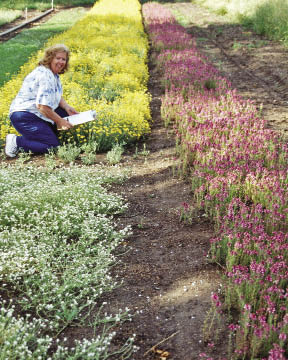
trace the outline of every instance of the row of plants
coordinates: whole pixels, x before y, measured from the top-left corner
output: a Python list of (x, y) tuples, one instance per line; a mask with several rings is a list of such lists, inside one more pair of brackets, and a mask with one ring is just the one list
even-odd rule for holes
[[(287, 349), (288, 316), (287, 307), (288, 243), (287, 225), (288, 215), (288, 148), (277, 133), (266, 127), (266, 123), (261, 117), (254, 104), (241, 98), (228, 82), (196, 47), (194, 39), (178, 24), (169, 9), (156, 3), (147, 3), (142, 7), (146, 26), (154, 48), (159, 54), (154, 58), (155, 64), (162, 73), (162, 84), (165, 91), (162, 101), (162, 116), (166, 124), (174, 124), (182, 172), (190, 177), (198, 209), (203, 209), (214, 221), (218, 236), (211, 240), (211, 259), (226, 268), (224, 300), (219, 299), (217, 294), (213, 294), (213, 302), (218, 313), (222, 311), (230, 315), (230, 338), (234, 348), (229, 350), (229, 359), (284, 359), (288, 356)], [(185, 204), (186, 218), (194, 212)], [(235, 322), (235, 310), (238, 314)]]
[[(116, 143), (129, 143), (150, 132), (150, 122), (149, 96), (147, 90), (148, 72), (147, 61), (148, 41), (142, 24), (141, 7), (137, 0), (101, 0), (96, 2), (93, 8), (69, 30), (50, 39), (46, 45), (58, 43), (64, 43), (71, 49), (71, 65), (70, 70), (62, 76), (65, 100), (79, 111), (95, 109), (97, 113), (97, 121), (90, 122), (76, 127), (68, 132), (62, 132), (61, 138), (63, 142), (74, 142), (80, 145), (87, 141), (96, 141), (99, 146), (99, 150), (108, 150)], [(44, 51), (40, 51), (21, 67), (19, 74), (4, 85), (0, 90), (0, 138), (3, 142), (7, 134), (14, 131), (10, 124), (8, 117), (8, 112), (10, 104), (20, 87), (24, 77), (35, 67)]]
[[(114, 216), (126, 210), (126, 205), (122, 198), (108, 191), (109, 184), (124, 181), (126, 175), (115, 168), (91, 167), (71, 165), (67, 167), (52, 167), (47, 155), (46, 166), (38, 167), (32, 164), (25, 165), (19, 160), (12, 166), (3, 164), (0, 168), (0, 298), (1, 305), (0, 316), (0, 359), (106, 359), (114, 354), (124, 359), (129, 358), (133, 349), (133, 337), (129, 337), (116, 347), (112, 342), (115, 335), (115, 325), (131, 318), (127, 310), (119, 310), (112, 314), (106, 314), (101, 310), (105, 305), (101, 299), (104, 293), (111, 291), (117, 284), (110, 274), (110, 267), (116, 262), (115, 250), (130, 232), (130, 228), (119, 225)], [(71, 340), (64, 335), (70, 330), (73, 337), (73, 328), (77, 335)]]

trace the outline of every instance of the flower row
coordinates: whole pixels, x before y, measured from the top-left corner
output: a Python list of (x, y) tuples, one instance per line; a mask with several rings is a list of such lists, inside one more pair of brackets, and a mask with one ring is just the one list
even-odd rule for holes
[[(103, 335), (90, 340), (84, 339), (74, 348), (68, 348), (63, 340), (56, 345), (55, 340), (59, 334), (73, 323), (81, 328), (81, 323), (89, 313), (89, 323), (97, 327), (102, 322), (118, 323), (128, 317), (128, 312), (116, 312), (115, 317), (102, 314), (100, 298), (106, 292), (114, 288), (116, 284), (110, 273), (110, 267), (116, 261), (115, 250), (130, 231), (129, 227), (119, 228), (111, 216), (125, 211), (126, 206), (121, 198), (107, 192), (103, 185), (124, 179), (123, 173), (107, 173), (100, 167), (96, 169), (72, 166), (51, 171), (44, 167), (15, 166), (0, 167), (0, 298), (1, 302), (0, 317), (0, 328), (1, 334), (0, 351), (2, 359), (47, 359), (47, 353), (51, 354), (51, 359), (77, 358), (76, 354), (85, 359), (89, 358), (89, 353), (95, 353), (93, 358), (104, 359), (110, 351), (109, 346), (115, 333), (104, 330)], [(130, 339), (123, 349), (130, 352), (132, 343)], [(92, 311), (97, 305), (96, 315), (90, 318)]]
[(277, 359), (285, 359), (284, 350), (287, 343), (288, 318), (287, 303), (288, 248), (287, 244), (288, 196), (288, 156), (287, 145), (283, 143), (277, 133), (267, 129), (265, 121), (261, 118), (252, 102), (243, 100), (205, 56), (199, 53), (191, 36), (187, 34), (184, 28), (177, 24), (168, 9), (154, 3), (144, 5), (143, 12), (153, 47), (160, 52), (155, 61), (163, 76), (162, 84), (166, 92), (162, 99), (162, 117), (166, 124), (173, 123), (174, 125), (183, 172), (189, 172), (198, 205), (206, 211), (216, 223), (218, 236), (211, 241), (211, 254), (213, 259), (226, 265), (227, 277), (226, 298), (225, 306), (236, 309), (239, 314), (239, 322), (229, 327), (236, 335), (234, 358), (265, 356), (274, 359), (273, 354), (277, 352), (282, 355)]
[[(97, 121), (92, 122), (81, 125), (66, 133), (62, 132), (62, 140), (73, 141), (80, 143), (87, 139), (96, 141), (100, 149), (105, 150), (109, 148), (116, 142), (130, 142), (150, 132), (149, 119), (150, 121), (149, 96), (147, 92), (147, 83), (148, 77), (147, 58), (148, 42), (143, 28), (139, 2), (135, 0), (107, 0), (99, 0), (88, 14), (67, 31), (50, 39), (47, 45), (58, 43), (65, 43), (71, 50), (71, 66), (69, 71), (62, 76), (65, 99), (79, 111), (95, 109), (97, 113)], [(9, 105), (19, 89), (23, 79), (36, 65), (43, 52), (40, 51), (21, 68), (19, 74), (0, 89), (0, 139), (4, 140), (7, 133), (12, 131), (8, 117)]]

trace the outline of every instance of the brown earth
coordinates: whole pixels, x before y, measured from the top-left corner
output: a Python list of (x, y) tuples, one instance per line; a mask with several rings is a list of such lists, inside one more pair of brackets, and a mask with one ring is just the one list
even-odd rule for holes
[[(122, 219), (123, 223), (133, 225), (133, 234), (129, 239), (130, 251), (122, 257), (122, 263), (114, 268), (113, 273), (123, 279), (123, 285), (107, 297), (110, 310), (128, 306), (135, 314), (132, 321), (124, 325), (119, 339), (127, 334), (136, 333), (136, 344), (139, 348), (132, 358), (136, 360), (145, 359), (159, 359), (190, 360), (199, 359), (199, 353), (204, 352), (216, 359), (227, 359), (227, 336), (222, 323), (216, 331), (212, 328), (216, 338), (208, 339), (209, 331), (204, 330), (211, 304), (210, 297), (212, 291), (217, 291), (221, 282), (221, 272), (218, 267), (210, 264), (205, 256), (209, 248), (209, 240), (213, 235), (213, 227), (202, 215), (192, 221), (191, 225), (180, 222), (179, 211), (184, 201), (193, 205), (193, 198), (188, 181), (178, 177), (175, 171), (177, 164), (173, 134), (171, 130), (165, 130), (160, 115), (160, 109), (162, 92), (159, 86), (159, 75), (151, 64), (149, 89), (153, 97), (151, 105), (153, 118), (152, 135), (144, 142), (150, 153), (146, 158), (126, 156), (124, 166), (132, 167), (132, 178), (116, 190), (126, 197), (130, 205), (127, 214)], [(268, 122), (268, 126), (280, 132), (287, 140), (288, 132), (287, 107), (288, 97), (288, 74), (287, 49), (278, 42), (269, 40), (238, 25), (229, 24), (223, 16), (217, 16), (194, 4), (188, 3), (165, 4), (174, 11), (188, 17), (190, 23), (187, 30), (196, 38), (198, 47), (231, 83), (244, 98), (253, 100), (259, 109), (263, 106), (262, 115)], [(214, 347), (209, 347), (208, 342), (214, 343)]]
[[(221, 283), (221, 269), (208, 261), (209, 240), (213, 235), (213, 226), (203, 213), (193, 219), (191, 224), (181, 222), (179, 213), (183, 203), (193, 204), (193, 198), (188, 179), (181, 178), (177, 173), (177, 162), (173, 130), (164, 128), (160, 113), (162, 91), (159, 85), (161, 77), (151, 63), (149, 89), (152, 95), (151, 108), (153, 120), (151, 135), (138, 144), (138, 153), (135, 147), (128, 149), (120, 165), (131, 170), (131, 178), (123, 184), (115, 186), (113, 190), (126, 198), (130, 208), (119, 220), (124, 225), (131, 224), (134, 233), (126, 240), (129, 250), (121, 255), (121, 261), (112, 270), (114, 276), (118, 276), (122, 281), (122, 285), (102, 299), (108, 302), (105, 311), (112, 313), (128, 307), (133, 315), (132, 321), (124, 323), (118, 330), (114, 344), (121, 344), (129, 335), (136, 334), (135, 343), (138, 349), (131, 358), (135, 360), (148, 359), (198, 360), (200, 352), (205, 352), (217, 359), (227, 359), (227, 335), (223, 323), (211, 331), (218, 337), (207, 341), (209, 333), (205, 326), (211, 303), (210, 298), (212, 291), (217, 291)], [(243, 97), (254, 100), (259, 108), (263, 105), (263, 114), (269, 126), (288, 137), (288, 125), (286, 109), (288, 99), (287, 86), (288, 65), (286, 60), (287, 50), (281, 44), (256, 35), (238, 25), (231, 25), (222, 17), (214, 15), (194, 4), (188, 3), (177, 3), (166, 5), (190, 18), (188, 30), (197, 40), (198, 48), (209, 57), (211, 61), (232, 84)], [(67, 330), (62, 334), (72, 339), (78, 336), (72, 328)], [(86, 336), (90, 333), (88, 328), (83, 330)], [(99, 161), (105, 159), (104, 155), (99, 155)], [(214, 346), (209, 347), (207, 342), (213, 342)], [(145, 153), (144, 143), (149, 153)]]

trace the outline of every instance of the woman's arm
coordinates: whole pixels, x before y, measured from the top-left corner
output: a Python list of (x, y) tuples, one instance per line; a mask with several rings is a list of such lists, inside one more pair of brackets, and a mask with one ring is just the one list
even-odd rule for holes
[[(63, 118), (62, 118), (48, 106), (39, 104), (37, 107), (42, 115), (52, 120), (56, 123), (58, 131), (59, 130), (65, 130), (69, 129), (73, 127), (73, 125)], [(67, 112), (67, 113), (69, 112), (65, 109)]]
[(71, 115), (78, 114), (78, 112), (65, 101), (63, 97), (62, 96), (59, 104), (59, 106), (62, 108), (69, 114), (67, 115)]

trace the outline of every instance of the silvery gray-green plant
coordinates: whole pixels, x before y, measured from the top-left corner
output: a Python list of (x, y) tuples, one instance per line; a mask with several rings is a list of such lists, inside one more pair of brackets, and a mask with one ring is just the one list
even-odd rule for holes
[(88, 165), (94, 164), (96, 160), (96, 154), (91, 152), (87, 153), (84, 153), (81, 157), (81, 162), (82, 160), (83, 164)]
[(81, 152), (81, 148), (73, 144), (69, 143), (67, 144), (63, 144), (63, 145), (58, 147), (57, 153), (58, 157), (66, 163), (73, 163), (79, 156)]
[[(21, 167), (21, 177), (17, 166), (2, 166), (0, 170), (0, 278), (3, 292), (7, 288), (20, 295), (13, 299), (23, 313), (34, 313), (37, 318), (37, 326), (28, 318), (23, 318), (21, 327), (25, 329), (27, 336), (21, 336), (13, 342), (13, 331), (5, 332), (4, 342), (0, 344), (0, 353), (7, 350), (15, 359), (21, 349), (31, 349), (31, 340), (34, 349), (43, 353), (39, 358), (44, 359), (47, 353), (46, 348), (50, 346), (49, 339), (43, 335), (42, 324), (49, 336), (54, 337), (72, 323), (80, 323), (84, 311), (91, 311), (101, 296), (115, 287), (116, 282), (109, 273), (110, 266), (116, 261), (114, 253), (117, 246), (130, 232), (129, 227), (118, 229), (112, 216), (125, 211), (126, 205), (120, 197), (107, 192), (103, 185), (123, 179), (123, 174), (108, 172), (100, 167), (96, 168), (70, 166), (66, 168), (57, 168), (52, 172), (47, 172), (46, 167), (26, 166)], [(87, 348), (99, 353), (94, 359), (105, 359), (109, 351), (106, 345), (111, 335), (108, 331), (103, 340), (96, 338), (88, 344), (84, 338), (76, 347), (81, 354), (86, 354), (83, 359), (88, 358)], [(59, 343), (59, 350), (51, 359), (65, 359), (69, 355), (71, 359), (76, 359), (76, 350), (67, 349)], [(12, 312), (3, 310), (3, 320), (0, 319), (0, 327), (9, 324), (14, 328), (17, 321)], [(105, 318), (99, 322), (112, 320)], [(126, 346), (123, 354), (128, 351)]]
[(115, 144), (109, 152), (108, 150), (106, 157), (108, 162), (112, 165), (119, 163), (121, 159), (122, 155), (124, 151), (124, 144)]

